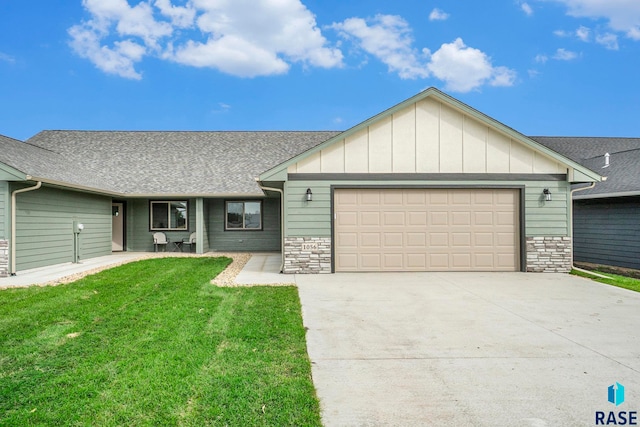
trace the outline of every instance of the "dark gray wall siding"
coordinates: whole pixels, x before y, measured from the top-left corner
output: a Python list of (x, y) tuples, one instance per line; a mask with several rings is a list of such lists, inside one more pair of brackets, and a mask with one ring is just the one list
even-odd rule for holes
[(80, 260), (111, 254), (111, 198), (107, 197), (45, 187), (37, 190), (17, 195), (16, 242), (16, 271), (73, 261), (74, 234), (73, 225), (74, 220), (84, 224), (85, 228), (80, 234)]
[(640, 197), (582, 200), (574, 200), (574, 261), (578, 261), (640, 269)]
[(259, 231), (225, 231), (224, 227), (225, 215), (225, 200), (219, 199), (214, 199), (207, 201), (209, 214), (208, 222), (209, 242), (209, 246), (212, 251), (281, 251), (280, 202), (280, 198), (263, 199), (263, 230)]

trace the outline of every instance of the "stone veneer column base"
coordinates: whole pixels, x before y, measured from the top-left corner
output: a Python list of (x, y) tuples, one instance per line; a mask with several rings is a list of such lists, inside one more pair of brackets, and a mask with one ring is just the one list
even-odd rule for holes
[(571, 241), (571, 237), (526, 237), (527, 257), (527, 265), (526, 272), (560, 272), (565, 273), (570, 272), (572, 256)]
[(284, 242), (284, 266), (283, 273), (288, 274), (306, 274), (331, 273), (331, 238), (327, 237), (285, 237)]
[(6, 240), (0, 240), (0, 277), (9, 277), (9, 242)]

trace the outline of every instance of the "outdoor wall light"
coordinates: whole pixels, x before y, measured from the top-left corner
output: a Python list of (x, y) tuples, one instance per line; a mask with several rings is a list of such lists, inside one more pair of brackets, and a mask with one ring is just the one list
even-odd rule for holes
[(546, 201), (552, 201), (552, 194), (548, 188), (545, 188), (543, 191), (544, 196)]
[(310, 202), (311, 200), (312, 202), (312, 192), (310, 188), (309, 187), (306, 191), (306, 200)]

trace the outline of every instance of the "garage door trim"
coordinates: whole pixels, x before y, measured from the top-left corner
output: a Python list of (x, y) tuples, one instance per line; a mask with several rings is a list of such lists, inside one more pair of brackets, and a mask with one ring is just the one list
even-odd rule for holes
[(331, 273), (335, 273), (335, 267), (336, 263), (335, 258), (336, 245), (335, 226), (335, 190), (344, 189), (449, 189), (507, 189), (518, 190), (519, 202), (518, 206), (519, 210), (519, 258), (520, 272), (526, 272), (526, 249), (525, 226), (525, 185), (503, 185), (483, 184), (461, 185), (411, 185), (393, 184), (389, 185), (371, 184), (358, 185), (338, 184), (332, 184), (330, 187), (330, 196), (331, 222), (330, 220), (332, 242), (331, 247)]

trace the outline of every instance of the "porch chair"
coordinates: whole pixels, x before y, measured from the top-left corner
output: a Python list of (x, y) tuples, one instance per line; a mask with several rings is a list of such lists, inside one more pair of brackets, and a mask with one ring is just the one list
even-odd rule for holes
[(153, 234), (153, 236), (155, 252), (158, 252), (158, 246), (164, 246), (166, 253), (167, 246), (169, 242), (169, 241), (165, 233), (161, 232), (157, 232)]
[(196, 242), (196, 232), (192, 232), (188, 238), (184, 238), (182, 242), (183, 249), (186, 246), (190, 247), (189, 248), (189, 252), (191, 252), (193, 247), (194, 248), (195, 248)]

